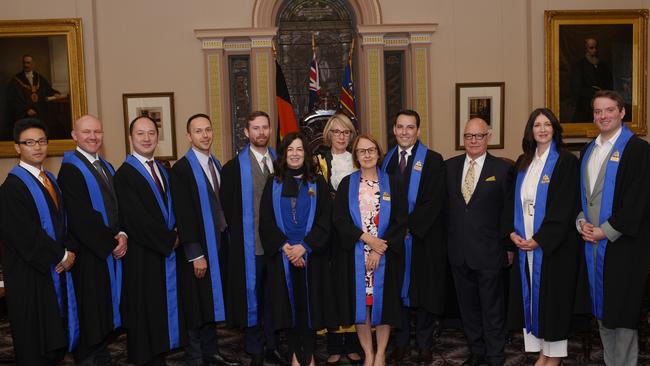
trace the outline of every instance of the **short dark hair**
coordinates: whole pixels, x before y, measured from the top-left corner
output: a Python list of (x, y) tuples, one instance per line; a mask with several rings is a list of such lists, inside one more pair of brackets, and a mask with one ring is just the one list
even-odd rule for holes
[(206, 119), (212, 124), (210, 117), (207, 115), (202, 113), (198, 113), (193, 115), (188, 118), (186, 126), (186, 130), (189, 134), (190, 130), (189, 128), (191, 123), (194, 119), (200, 118), (204, 118)]
[(416, 121), (416, 125), (419, 130), (420, 126), (420, 118), (419, 114), (415, 111), (410, 109), (405, 109), (401, 110), (397, 113), (393, 122), (394, 127), (395, 126), (398, 118), (401, 115), (403, 115), (415, 117)]
[(132, 135), (133, 129), (133, 127), (136, 121), (142, 118), (146, 119), (152, 122), (156, 130), (157, 133), (158, 131), (158, 126), (156, 122), (148, 115), (143, 115), (136, 117), (130, 122), (129, 127), (129, 134)]
[(45, 134), (48, 139), (48, 130), (46, 126), (40, 119), (34, 118), (23, 118), (15, 122), (13, 130), (13, 138), (15, 143), (19, 143), (21, 133), (26, 130), (32, 128), (36, 128), (42, 130)]
[(624, 109), (625, 103), (623, 98), (620, 93), (617, 92), (612, 90), (600, 90), (595, 93), (593, 99), (592, 97), (591, 106), (593, 111), (593, 108), (595, 99), (600, 98), (607, 98), (612, 100), (616, 102), (618, 107), (619, 111), (622, 111)]
[(262, 111), (252, 111), (247, 117), (246, 125), (245, 128), (248, 129), (249, 127), (249, 123), (258, 117), (266, 117), (270, 127), (270, 118), (268, 114), (266, 112)]

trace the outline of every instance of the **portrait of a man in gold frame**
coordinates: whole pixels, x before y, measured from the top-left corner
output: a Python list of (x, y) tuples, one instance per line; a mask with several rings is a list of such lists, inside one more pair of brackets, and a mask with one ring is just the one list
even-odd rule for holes
[(562, 124), (565, 137), (594, 137), (598, 135), (597, 129), (594, 125), (590, 107), (590, 99), (598, 89), (612, 89), (622, 94), (625, 100), (626, 116), (624, 120), (636, 134), (645, 135), (647, 131), (646, 116), (646, 58), (648, 9), (637, 10), (612, 10), (568, 11), (550, 10), (545, 12), (545, 103), (559, 118)]
[(48, 155), (62, 155), (64, 151), (72, 149), (75, 145), (70, 135), (74, 120), (85, 114), (87, 109), (81, 18), (66, 19), (24, 20), (0, 21), (0, 157), (11, 157), (16, 155), (11, 132), (16, 119), (27, 117), (35, 117), (43, 120), (48, 128), (50, 135)]

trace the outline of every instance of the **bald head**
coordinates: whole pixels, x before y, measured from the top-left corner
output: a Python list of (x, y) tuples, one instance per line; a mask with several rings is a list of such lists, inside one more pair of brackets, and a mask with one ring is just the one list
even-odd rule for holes
[(491, 135), (489, 130), (489, 126), (486, 121), (480, 118), (472, 118), (466, 123), (463, 136), (464, 140), (465, 149), (470, 159), (474, 160), (486, 153)]
[(92, 155), (96, 155), (101, 147), (103, 142), (103, 130), (101, 121), (97, 117), (90, 115), (84, 115), (75, 121), (73, 130), (71, 134), (73, 139), (79, 148)]

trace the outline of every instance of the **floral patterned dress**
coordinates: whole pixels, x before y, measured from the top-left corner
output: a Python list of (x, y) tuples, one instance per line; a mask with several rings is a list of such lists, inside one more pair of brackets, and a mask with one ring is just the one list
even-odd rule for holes
[[(369, 180), (361, 178), (359, 190), (359, 205), (361, 217), (362, 231), (377, 237), (379, 219), (380, 197), (381, 199), (378, 181)], [(366, 305), (372, 305), (373, 297), (374, 271), (366, 271), (365, 280)], [(366, 261), (371, 251), (370, 247), (364, 243), (364, 262)]]

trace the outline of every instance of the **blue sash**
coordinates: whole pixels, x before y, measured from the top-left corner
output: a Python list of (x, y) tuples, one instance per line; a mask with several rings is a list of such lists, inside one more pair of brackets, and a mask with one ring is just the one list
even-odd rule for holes
[[(413, 161), (408, 190), (408, 209), (409, 215), (414, 209), (417, 198), (422, 171), (425, 161), (427, 151), (428, 147), (420, 141), (413, 157)], [(409, 292), (412, 256), (412, 236), (408, 232), (405, 238), (405, 267), (402, 287), (401, 292), (401, 296), (404, 306), (410, 306)], [(387, 173), (387, 165), (397, 149), (396, 145), (387, 155), (382, 165), (382, 171)]]
[[(358, 240), (355, 246), (355, 323), (362, 324), (366, 321), (365, 269), (364, 246), (364, 241)], [(391, 200), (389, 178), (387, 174), (378, 169), (378, 176), (380, 191), (380, 207), (378, 231), (378, 237), (380, 238), (385, 234), (390, 220), (391, 207), (390, 198)], [(385, 264), (385, 254), (381, 256), (378, 267), (374, 271), (373, 296), (373, 303), (371, 317), (372, 326), (381, 324), (382, 316)], [(359, 206), (359, 191), (361, 176), (361, 171), (356, 171), (350, 175), (350, 183), (348, 195), (350, 215), (356, 227), (363, 230), (363, 225), (361, 221), (361, 214)]]
[[(190, 148), (185, 156), (190, 164), (195, 180), (199, 194), (201, 210), (208, 254), (208, 259), (214, 309), (214, 317), (216, 322), (225, 320), (225, 310), (218, 254), (218, 234), (215, 227), (209, 197), (208, 185), (206, 181), (204, 172), (192, 148)], [(217, 168), (221, 172), (221, 166), (218, 160), (214, 156), (210, 156)]]
[[(60, 276), (55, 269), (56, 265), (51, 265), (51, 275), (61, 316), (67, 310), (68, 326), (68, 352), (71, 352), (76, 346), (79, 335), (79, 326), (78, 322), (76, 298), (72, 276), (69, 272), (64, 272), (66, 279), (66, 290), (68, 301), (68, 305), (67, 309), (63, 308), (63, 301), (61, 291)], [(31, 194), (37, 208), (42, 228), (53, 240), (57, 240), (50, 211), (45, 197), (38, 183), (34, 180), (34, 176), (25, 169), (19, 166), (15, 166), (9, 173), (14, 175), (20, 179), (27, 187)], [(56, 190), (60, 195), (60, 190), (53, 175), (46, 171), (46, 173)]]
[[(274, 179), (273, 184), (273, 206), (276, 223), (281, 232), (286, 233), (281, 210), (281, 196), (283, 184)], [(280, 248), (283, 264), (284, 271), (292, 313), (292, 321), (294, 326), (296, 326), (295, 305), (290, 269), (290, 263), (286, 255), (282, 252), (282, 248)], [(305, 237), (309, 234), (313, 225), (317, 203), (317, 186), (315, 182), (309, 182), (308, 186), (310, 197), (310, 206), (308, 219), (305, 231)], [(308, 251), (304, 254), (305, 264), (305, 282), (307, 286), (307, 310), (308, 314), (307, 318), (309, 327), (311, 328), (311, 321), (309, 301), (309, 294), (307, 264), (308, 256), (312, 249), (304, 242), (290, 244), (293, 245), (302, 244)]]
[[(250, 160), (250, 143), (238, 154), (241, 178), (242, 206), (242, 226), (244, 245), (244, 258), (246, 282), (247, 310), (247, 325), (250, 327), (257, 325), (258, 319), (257, 299), (255, 290), (256, 286), (256, 268), (255, 263), (256, 259), (255, 250), (255, 230), (259, 230), (254, 225), (254, 210), (253, 189), (253, 181)], [(268, 148), (270, 155), (275, 159), (275, 152), (270, 148)]]
[[(73, 151), (64, 152), (64, 157), (62, 163), (66, 163), (74, 165), (82, 174), (89, 192), (90, 199), (93, 209), (101, 214), (105, 225), (108, 226), (108, 218), (99, 184), (90, 170)], [(111, 288), (111, 293), (113, 317), (113, 323), (115, 329), (121, 326), (120, 306), (122, 281), (122, 260), (113, 258), (112, 254), (109, 254), (106, 259), (107, 263), (109, 277)], [(113, 168), (103, 158), (99, 157), (108, 169), (111, 175), (115, 174)]]
[[(593, 315), (598, 319), (602, 319), (603, 305), (603, 284), (604, 262), (608, 239), (604, 238), (595, 245), (590, 243), (585, 243), (585, 255), (588, 272)], [(607, 221), (612, 214), (612, 210), (615, 186), (618, 167), (626, 146), (633, 134), (626, 125), (623, 125), (621, 133), (615, 143), (610, 153), (609, 159), (606, 165), (606, 170), (604, 179), (599, 220), (599, 225)], [(581, 179), (580, 181), (582, 210), (588, 222), (594, 223), (588, 216), (587, 196), (586, 192), (584, 177), (587, 172), (587, 164), (596, 142), (592, 141), (587, 148), (581, 163)], [(594, 250), (596, 250), (596, 255), (595, 272), (594, 270)]]
[[(180, 344), (178, 310), (176, 268), (176, 256), (173, 249), (171, 253), (165, 260), (166, 303), (167, 307), (167, 314), (168, 330), (170, 349), (178, 348)], [(137, 158), (129, 154), (126, 158), (126, 163), (130, 165), (134, 168), (145, 178), (155, 197), (165, 220), (168, 229), (171, 230), (175, 227), (175, 220), (172, 201), (169, 177), (165, 168), (157, 161), (155, 161), (164, 181), (165, 187), (167, 187), (166, 193), (167, 205), (165, 202), (151, 174)]]
[[(543, 258), (543, 249), (539, 245), (533, 252), (533, 258), (532, 273), (530, 273), (530, 281), (531, 285), (529, 286), (526, 274), (526, 266), (527, 252), (523, 250), (519, 249), (519, 266), (522, 290), (522, 297), (524, 309), (525, 327), (527, 332), (539, 338), (539, 296), (541, 280), (541, 273)], [(537, 186), (535, 201), (535, 209), (533, 221), (534, 234), (538, 231), (545, 217), (547, 196), (551, 178), (559, 156), (554, 141), (549, 148), (550, 149)], [(521, 199), (521, 189), (527, 170), (518, 172), (515, 191), (515, 210), (514, 223), (516, 233), (523, 238), (525, 238), (524, 214)]]

